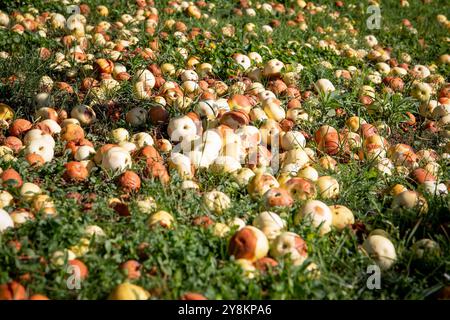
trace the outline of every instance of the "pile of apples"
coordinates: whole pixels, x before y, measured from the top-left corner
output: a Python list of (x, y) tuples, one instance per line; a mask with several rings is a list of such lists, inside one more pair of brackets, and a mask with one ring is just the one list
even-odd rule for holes
[[(175, 174), (183, 179), (182, 188), (201, 191), (204, 204), (211, 214), (219, 216), (231, 206), (230, 196), (220, 190), (203, 190), (198, 175), (199, 171), (227, 174), (256, 201), (262, 199), (267, 210), (257, 214), (252, 222), (237, 217), (225, 223), (218, 222), (213, 225), (215, 235), (229, 239), (228, 252), (251, 279), (277, 265), (281, 259), (289, 259), (295, 267), (306, 263), (311, 276), (320, 277), (318, 266), (308, 258), (308, 242), (289, 229), (303, 223), (309, 223), (320, 237), (349, 228), (355, 223), (354, 209), (336, 203), (342, 188), (335, 174), (347, 162), (370, 163), (381, 175), (411, 177), (417, 188), (413, 190), (399, 184), (385, 186), (393, 197), (392, 208), (415, 210), (420, 214), (426, 214), (428, 206), (424, 193), (436, 196), (447, 196), (450, 182), (442, 180), (443, 169), (437, 161), (450, 159), (450, 85), (436, 67), (414, 64), (407, 52), (397, 58), (371, 34), (354, 44), (338, 43), (329, 37), (311, 40), (306, 46), (330, 49), (337, 54), (358, 59), (371, 67), (359, 92), (358, 100), (369, 113), (377, 113), (377, 87), (388, 93), (409, 96), (419, 103), (419, 114), (408, 113), (404, 129), (420, 126), (439, 137), (442, 153), (432, 149), (415, 150), (410, 144), (390, 142), (391, 129), (383, 122), (371, 123), (361, 116), (340, 114), (346, 118), (344, 127), (336, 128), (324, 123), (311, 134), (302, 129), (315, 123), (315, 117), (302, 106), (309, 101), (338, 94), (343, 89), (336, 85), (338, 79), (352, 80), (363, 75), (356, 66), (338, 70), (327, 61), (321, 61), (322, 66), (335, 69), (335, 79), (319, 79), (306, 89), (298, 86), (304, 67), (300, 64), (289, 64), (274, 58), (265, 61), (259, 52), (236, 52), (227, 58), (237, 69), (235, 78), (222, 81), (215, 74), (215, 67), (200, 57), (193, 56), (183, 44), (197, 37), (214, 39), (209, 29), (189, 28), (174, 15), (179, 12), (213, 27), (218, 22), (209, 16), (215, 6), (204, 2), (171, 1), (164, 11), (175, 18), (162, 21), (153, 1), (138, 0), (132, 12), (121, 15), (118, 20), (109, 19), (111, 9), (102, 5), (92, 8), (85, 4), (78, 5), (80, 12), (69, 16), (61, 13), (40, 12), (33, 8), (26, 12), (0, 13), (0, 25), (17, 33), (34, 32), (45, 38), (57, 31), (63, 35), (56, 38), (64, 49), (53, 51), (44, 47), (39, 49), (40, 59), (51, 61), (49, 74), (41, 77), (35, 99), (36, 108), (30, 119), (16, 117), (15, 107), (0, 103), (0, 119), (4, 136), (0, 150), (1, 163), (11, 163), (11, 167), (0, 169), (0, 179), (3, 186), (17, 188), (19, 197), (5, 190), (0, 191), (0, 233), (44, 216), (55, 217), (59, 214), (50, 194), (12, 168), (15, 161), (25, 161), (32, 167), (45, 166), (59, 156), (55, 151), (55, 144), (62, 145), (70, 160), (65, 163), (64, 180), (74, 184), (88, 183), (90, 176), (102, 170), (114, 176), (123, 193), (136, 196), (140, 210), (149, 213), (148, 227), (173, 228), (177, 221), (172, 213), (161, 210), (152, 197), (140, 194), (142, 178), (157, 179), (166, 187)], [(341, 30), (318, 30), (323, 34), (348, 32), (358, 34), (351, 23), (326, 6), (297, 0), (297, 6), (287, 8), (281, 3), (252, 4), (243, 0), (234, 12), (239, 15), (271, 14), (275, 12), (287, 15), (289, 25), (307, 30), (306, 16), (329, 10), (344, 26)], [(362, 243), (361, 249), (385, 271), (393, 266), (397, 258), (395, 246), (383, 230), (374, 230)], [(65, 260), (83, 270), (83, 278), (88, 277), (88, 270), (82, 259), (92, 236), (107, 236), (100, 227), (93, 225), (86, 228), (86, 235), (77, 246), (56, 251), (51, 258), (53, 264), (64, 265)], [(116, 128), (100, 140), (92, 140), (86, 130), (100, 121), (95, 110), (100, 105), (111, 110), (110, 119), (123, 118), (129, 128)], [(170, 36), (178, 38), (176, 52), (184, 62), (183, 67), (169, 62), (155, 63), (165, 39)], [(150, 294), (141, 287), (125, 282), (113, 290), (110, 299), (148, 299)], [(113, 97), (125, 83), (131, 85), (137, 105), (122, 114)], [(0, 298), (25, 298), (21, 284), (14, 282), (0, 286)], [(62, 92), (83, 102), (68, 109), (59, 106), (53, 95)], [(108, 203), (122, 216), (130, 215), (126, 200), (112, 197)], [(297, 202), (303, 203), (293, 218), (293, 226), (286, 223), (285, 210)], [(130, 279), (138, 277), (139, 262), (135, 261), (122, 265)], [(275, 19), (258, 30), (269, 37), (280, 22)], [(223, 35), (232, 39), (236, 26), (228, 25), (220, 29)], [(130, 60), (139, 56), (146, 64), (136, 69), (130, 67)], [(424, 238), (416, 247), (438, 247), (434, 241)], [(142, 25), (152, 41), (144, 41), (138, 37)], [(247, 23), (244, 32), (251, 36), (258, 26)], [(440, 56), (436, 63), (450, 64), (450, 55)], [(146, 162), (143, 173), (135, 169), (139, 161)], [(13, 52), (1, 52), (1, 59), (9, 59)], [(448, 28), (446, 17), (437, 17), (441, 24)], [(163, 132), (157, 135), (148, 128), (161, 128)], [(190, 292), (185, 298), (205, 298)], [(19, 75), (11, 75), (11, 81), (20, 81)], [(30, 204), (31, 210), (22, 209), (23, 204)]]

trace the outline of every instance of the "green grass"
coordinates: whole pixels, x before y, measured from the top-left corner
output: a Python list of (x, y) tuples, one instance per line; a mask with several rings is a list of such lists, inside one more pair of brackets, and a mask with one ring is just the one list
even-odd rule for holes
[[(59, 153), (52, 162), (38, 169), (32, 168), (19, 156), (19, 160), (11, 163), (0, 160), (0, 168), (14, 167), (28, 181), (39, 181), (41, 188), (54, 199), (58, 212), (57, 218), (43, 218), (38, 215), (35, 221), (0, 234), (0, 283), (5, 283), (29, 273), (32, 279), (22, 282), (30, 292), (44, 294), (53, 299), (105, 299), (116, 286), (127, 278), (118, 268), (121, 263), (134, 258), (142, 263), (142, 278), (133, 282), (149, 290), (155, 299), (177, 299), (187, 291), (199, 292), (211, 299), (428, 299), (450, 282), (449, 197), (426, 196), (430, 209), (427, 215), (419, 218), (415, 212), (390, 210), (392, 198), (385, 193), (387, 188), (399, 182), (414, 190), (413, 181), (396, 175), (386, 178), (377, 173), (369, 163), (352, 162), (338, 165), (338, 172), (319, 172), (333, 176), (339, 181), (341, 193), (336, 201), (323, 200), (328, 204), (343, 204), (354, 212), (356, 220), (364, 224), (368, 231), (382, 229), (388, 232), (397, 250), (398, 260), (395, 266), (382, 274), (381, 290), (369, 290), (366, 285), (368, 267), (372, 262), (358, 250), (363, 240), (349, 230), (320, 237), (305, 223), (294, 226), (293, 217), (303, 203), (297, 202), (287, 213), (289, 229), (307, 240), (310, 260), (318, 265), (321, 275), (319, 279), (311, 279), (303, 267), (295, 267), (285, 260), (273, 271), (250, 280), (244, 277), (241, 269), (226, 252), (231, 232), (225, 239), (214, 236), (212, 230), (194, 226), (194, 218), (205, 215), (217, 222), (225, 222), (234, 217), (242, 217), (250, 224), (255, 216), (265, 209), (262, 201), (251, 199), (246, 190), (239, 187), (230, 176), (201, 172), (196, 177), (201, 191), (181, 190), (181, 181), (173, 171), (170, 186), (164, 187), (157, 181), (143, 177), (139, 196), (149, 195), (155, 198), (159, 209), (171, 212), (176, 220), (173, 230), (161, 228), (150, 229), (147, 224), (148, 215), (139, 211), (135, 204), (138, 195), (132, 195), (130, 202), (131, 217), (121, 217), (107, 205), (108, 199), (122, 194), (115, 177), (110, 177), (97, 167), (85, 183), (75, 184), (63, 181), (64, 165), (69, 159), (61, 142), (57, 142)], [(258, 51), (265, 61), (276, 58), (286, 63), (301, 63), (305, 68), (298, 83), (301, 91), (312, 90), (314, 82), (320, 78), (328, 78), (345, 92), (327, 98), (314, 98), (303, 104), (316, 121), (295, 126), (311, 134), (324, 123), (342, 129), (346, 118), (330, 115), (329, 111), (341, 107), (350, 115), (359, 115), (369, 122), (385, 121), (401, 142), (410, 143), (415, 149), (432, 148), (442, 155), (441, 139), (420, 130), (405, 133), (399, 128), (407, 110), (417, 114), (418, 102), (409, 97), (409, 88), (399, 95), (380, 95), (383, 84), (376, 86), (379, 112), (370, 115), (358, 99), (359, 89), (368, 82), (359, 76), (347, 82), (334, 78), (334, 70), (356, 65), (363, 73), (374, 69), (374, 64), (335, 54), (330, 50), (306, 47), (305, 43), (317, 44), (314, 38), (332, 37), (337, 43), (350, 43), (354, 49), (363, 48), (362, 38), (373, 33), (380, 43), (393, 49), (392, 57), (404, 52), (410, 53), (414, 64), (435, 65), (440, 55), (449, 52), (448, 31), (436, 21), (436, 15), (450, 11), (446, 0), (435, 0), (430, 4), (410, 0), (410, 8), (401, 8), (398, 1), (382, 1), (382, 30), (366, 30), (366, 4), (359, 1), (345, 1), (346, 5), (354, 3), (355, 9), (342, 8), (340, 18), (333, 20), (325, 12), (314, 15), (304, 14), (309, 27), (305, 32), (285, 25), (273, 29), (272, 44), (266, 44), (267, 36), (259, 33), (253, 38), (243, 33), (243, 26), (251, 21), (259, 28), (275, 17), (262, 14), (252, 17), (229, 14), (238, 1), (215, 1), (216, 9), (209, 14), (219, 21), (216, 26), (189, 18), (180, 12), (169, 17), (185, 22), (188, 27), (199, 27), (212, 31), (213, 37), (180, 44), (171, 36), (165, 41), (160, 41), (161, 50), (155, 63), (171, 62), (178, 68), (185, 66), (182, 59), (173, 49), (184, 45), (190, 53), (213, 65), (215, 74), (229, 85), (237, 69), (231, 58), (232, 53)], [(15, 75), (24, 77), (20, 83), (0, 83), (0, 101), (13, 107), (17, 117), (32, 118), (36, 107), (34, 102), (39, 80), (44, 75), (71, 83), (76, 90), (80, 81), (68, 79), (65, 73), (52, 70), (38, 58), (37, 48), (46, 47), (54, 51), (66, 50), (54, 37), (62, 35), (49, 29), (46, 39), (30, 32), (18, 35), (6, 29), (0, 31), (0, 49), (14, 54), (11, 59), (0, 60), (0, 80)], [(84, 227), (93, 224), (100, 226), (108, 237), (92, 240), (89, 252), (80, 259), (89, 267), (89, 277), (82, 282), (82, 290), (67, 290), (67, 269), (49, 264), (52, 253), (76, 245), (83, 236)], [(117, 123), (108, 119), (103, 104), (94, 105), (99, 121), (85, 128), (88, 137), (97, 147), (108, 141), (107, 133), (114, 128), (125, 127), (132, 133), (143, 131), (155, 132), (150, 123), (141, 128), (132, 128), (124, 121), (125, 112), (136, 106), (151, 107), (153, 103), (138, 101), (133, 97), (130, 85), (124, 85), (114, 98), (120, 102), (122, 117)], [(422, 238), (431, 238), (441, 245), (442, 255), (425, 265), (418, 265), (412, 258), (411, 244)], [(209, 213), (202, 203), (202, 193), (213, 189), (224, 191), (232, 200), (232, 207), (219, 217)], [(44, 1), (13, 1), (0, 8), (8, 12), (15, 10), (25, 12), (31, 2), (39, 10), (65, 12), (57, 2)], [(110, 9), (109, 21), (114, 21), (126, 12), (133, 14), (136, 7), (125, 1), (88, 1), (92, 12), (97, 4), (107, 4)], [(348, 33), (338, 36), (318, 34), (315, 26), (342, 28), (342, 17), (347, 17), (359, 32), (354, 40)], [(55, 105), (69, 111), (77, 104), (91, 101), (55, 92)], [(124, 62), (130, 73), (147, 63), (138, 57)], [(168, 1), (155, 1), (160, 13), (158, 33), (169, 16), (162, 11)], [(227, 22), (236, 26), (236, 36), (225, 39), (220, 30)], [(441, 160), (442, 182), (450, 179), (449, 160)], [(418, 32), (415, 36), (401, 26), (401, 20), (408, 18)], [(78, 192), (84, 196), (81, 204), (66, 198), (68, 192)], [(437, 71), (449, 81), (449, 65), (439, 65)], [(22, 249), (17, 253), (9, 244), (11, 240), (21, 241)], [(93, 25), (102, 20), (93, 11), (88, 20)], [(90, 74), (75, 65), (79, 80)], [(335, 69), (329, 70), (319, 64), (328, 60)], [(143, 44), (153, 39), (142, 33), (139, 37)], [(102, 57), (101, 49), (93, 47), (91, 52), (97, 57)], [(185, 112), (171, 108), (170, 114), (174, 116)], [(144, 253), (137, 248), (143, 243), (149, 244)], [(423, 38), (428, 48), (421, 48), (418, 41)], [(90, 210), (82, 209), (87, 202), (93, 202)], [(87, 198), (90, 193), (97, 194), (94, 202)], [(18, 190), (7, 188), (12, 195), (18, 196)], [(334, 7), (334, 1), (322, 1), (330, 7)], [(136, 172), (141, 173), (143, 167), (135, 164)], [(39, 263), (42, 256), (48, 263)], [(287, 44), (294, 39), (298, 44)], [(286, 5), (295, 2), (283, 1)]]

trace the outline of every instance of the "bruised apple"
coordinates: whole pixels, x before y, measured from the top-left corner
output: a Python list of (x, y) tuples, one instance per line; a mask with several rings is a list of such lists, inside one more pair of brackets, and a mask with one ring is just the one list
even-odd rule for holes
[(174, 221), (174, 219), (172, 215), (166, 211), (160, 210), (152, 215), (149, 220), (148, 222), (149, 226), (153, 227), (154, 226), (159, 225), (165, 228), (171, 228), (172, 225)]
[(235, 233), (230, 240), (228, 248), (228, 251), (230, 255), (235, 257), (235, 259), (244, 259), (254, 261), (266, 256), (269, 250), (269, 243), (267, 238), (263, 232), (257, 228), (252, 226), (246, 226)]
[(264, 211), (257, 216), (253, 221), (253, 226), (257, 228), (263, 232), (266, 236), (269, 241), (273, 240), (286, 226), (286, 221), (282, 220), (280, 216), (273, 212), (268, 211)]
[(392, 242), (387, 238), (381, 235), (376, 234), (372, 234), (365, 240), (363, 244), (363, 248), (369, 257), (373, 259), (378, 266), (383, 270), (389, 269), (395, 262), (397, 258), (396, 251), (394, 246)]
[(331, 231), (332, 219), (333, 216), (330, 208), (324, 203), (318, 200), (309, 200), (300, 208), (299, 212), (295, 215), (294, 220), (295, 224), (298, 224), (303, 219), (311, 220), (312, 225), (317, 228), (319, 228), (319, 233), (322, 235), (327, 233)]
[(271, 256), (275, 258), (288, 257), (292, 261), (294, 265), (300, 265), (305, 261), (308, 256), (307, 247), (306, 242), (298, 235), (292, 232), (283, 232), (275, 238), (271, 246), (270, 252)]
[(332, 215), (332, 224), (336, 229), (341, 230), (348, 226), (351, 226), (355, 221), (354, 216), (351, 210), (348, 208), (342, 205), (333, 205), (328, 207), (331, 209)]
[(126, 282), (121, 284), (114, 288), (114, 289), (109, 296), (108, 300), (148, 300), (150, 297), (150, 293), (143, 288), (139, 286)]

